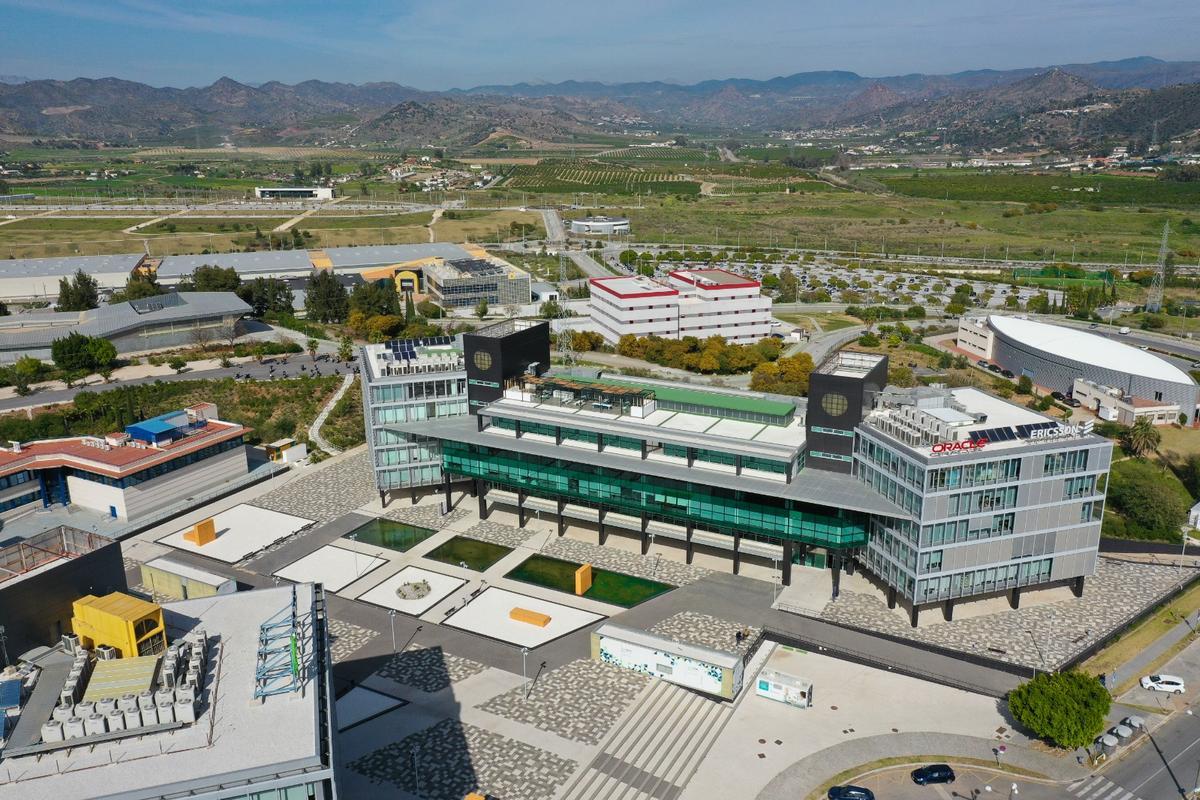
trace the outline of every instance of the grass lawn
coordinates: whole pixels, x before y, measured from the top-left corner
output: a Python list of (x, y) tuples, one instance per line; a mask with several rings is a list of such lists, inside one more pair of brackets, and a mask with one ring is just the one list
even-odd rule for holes
[(384, 518), (377, 518), (345, 534), (342, 538), (387, 548), (400, 552), (404, 552), (435, 534), (435, 530), (411, 525)]
[(481, 572), (485, 571), (513, 550), (511, 548), (493, 543), (461, 536), (456, 536), (436, 548), (425, 556), (429, 559), (454, 566), (461, 566), (465, 564), (466, 568)]
[(779, 319), (815, 333), (817, 329), (814, 325), (819, 325), (820, 329), (827, 332), (834, 331), (862, 324), (861, 320), (841, 314), (829, 313), (810, 313), (806, 314), (790, 313), (778, 313), (773, 316)]
[[(593, 568), (593, 585), (583, 596), (595, 600), (629, 608), (674, 588), (670, 585), (638, 577), (601, 569)], [(574, 575), (582, 564), (534, 554), (504, 577), (568, 593), (574, 594)]]

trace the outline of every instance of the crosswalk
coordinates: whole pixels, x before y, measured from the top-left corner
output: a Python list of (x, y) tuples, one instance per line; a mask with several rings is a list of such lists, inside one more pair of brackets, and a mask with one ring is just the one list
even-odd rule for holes
[(1096, 775), (1075, 782), (1069, 785), (1067, 789), (1071, 796), (1080, 800), (1142, 800), (1124, 788), (1108, 780), (1102, 776)]

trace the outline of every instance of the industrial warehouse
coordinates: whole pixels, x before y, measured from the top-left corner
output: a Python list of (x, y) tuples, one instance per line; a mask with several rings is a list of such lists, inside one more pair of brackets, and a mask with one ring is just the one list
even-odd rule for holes
[[(378, 405), (367, 410), (371, 446), (377, 466), (388, 442), (420, 443), (423, 463), (440, 460), (440, 477), (449, 503), (454, 482), (468, 480), (485, 517), (489, 502), (516, 506), (522, 526), (530, 512), (556, 514), (561, 536), (569, 517), (599, 526), (601, 544), (612, 531), (634, 532), (645, 553), (652, 536), (680, 541), (690, 561), (697, 545), (727, 553), (735, 573), (744, 557), (779, 564), (785, 586), (796, 564), (826, 568), (836, 596), (841, 571), (862, 567), (877, 579), (892, 606), (902, 602), (916, 626), (921, 608), (940, 606), (947, 620), (960, 600), (1005, 594), (1014, 608), (1028, 589), (1067, 584), (1079, 595), (1095, 569), (1111, 442), (1085, 428), (1065, 425), (975, 389), (887, 388), (887, 357), (849, 352), (836, 354), (813, 374), (808, 400), (605, 376), (592, 370), (550, 371), (548, 325), (512, 320), (462, 336), (467, 398), (442, 414), (383, 421)], [(409, 487), (433, 485), (439, 471), (431, 468), (406, 475)], [(369, 407), (383, 373), (367, 371)], [(379, 484), (383, 493), (397, 487), (390, 479)], [(400, 385), (427, 388), (415, 378)], [(454, 355), (447, 369), (461, 369)]]

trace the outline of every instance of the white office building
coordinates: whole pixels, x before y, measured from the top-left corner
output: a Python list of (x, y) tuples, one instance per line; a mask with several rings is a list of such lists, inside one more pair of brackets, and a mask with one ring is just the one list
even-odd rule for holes
[(750, 344), (771, 334), (771, 299), (761, 294), (760, 283), (721, 269), (675, 270), (662, 282), (639, 276), (591, 279), (590, 313), (597, 330), (609, 340), (615, 342), (623, 335), (652, 336), (675, 339), (691, 336), (701, 339), (719, 335), (734, 344)]

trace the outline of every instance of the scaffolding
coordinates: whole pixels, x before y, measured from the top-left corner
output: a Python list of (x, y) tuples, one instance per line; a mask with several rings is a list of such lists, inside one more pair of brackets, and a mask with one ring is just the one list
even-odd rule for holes
[(296, 691), (302, 686), (299, 641), (298, 635), (299, 625), (296, 590), (294, 584), (291, 588), (291, 602), (260, 626), (256, 664), (254, 698), (258, 699)]

